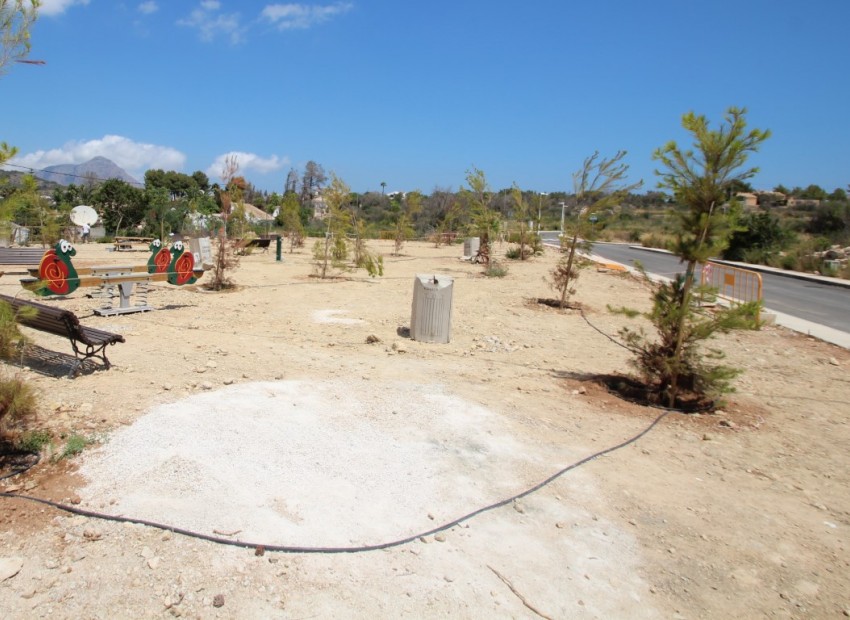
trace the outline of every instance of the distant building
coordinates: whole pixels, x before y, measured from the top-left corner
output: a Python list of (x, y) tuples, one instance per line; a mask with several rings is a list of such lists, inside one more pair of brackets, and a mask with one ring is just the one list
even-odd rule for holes
[(253, 223), (263, 223), (273, 221), (276, 217), (249, 203), (244, 203), (243, 205), (246, 219)]
[(748, 192), (738, 192), (735, 196), (737, 200), (743, 204), (744, 208), (756, 208), (759, 203), (757, 194)]
[(328, 215), (329, 210), (327, 205), (320, 193), (319, 195), (312, 198), (311, 202), (313, 210), (313, 217), (316, 219), (321, 220), (325, 219)]
[(784, 206), (787, 204), (787, 197), (784, 193), (764, 190), (756, 192), (758, 199), (759, 207), (766, 208)]
[(792, 196), (787, 198), (787, 206), (791, 208), (807, 207), (811, 207), (815, 208), (819, 206), (822, 201), (815, 199), (809, 199), (797, 198)]

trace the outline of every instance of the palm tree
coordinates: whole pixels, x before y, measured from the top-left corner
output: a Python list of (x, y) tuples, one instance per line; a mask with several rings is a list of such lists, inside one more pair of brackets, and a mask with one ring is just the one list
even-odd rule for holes
[(382, 181), (380, 184), (382, 188), (382, 196), (384, 195), (384, 191), (387, 184), (386, 182)]

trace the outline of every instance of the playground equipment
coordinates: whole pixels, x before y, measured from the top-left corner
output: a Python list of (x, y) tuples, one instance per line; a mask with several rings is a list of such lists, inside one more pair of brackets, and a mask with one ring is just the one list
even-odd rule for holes
[[(204, 273), (203, 268), (197, 268), (194, 254), (186, 251), (182, 241), (176, 241), (167, 249), (160, 240), (153, 240), (150, 244), (151, 255), (146, 265), (126, 266), (100, 266), (76, 269), (71, 259), (77, 253), (71, 243), (63, 239), (44, 253), (38, 268), (30, 268), (31, 277), (21, 279), (22, 286), (40, 296), (68, 295), (80, 287), (96, 287), (100, 290), (91, 296), (101, 298), (105, 304), (94, 312), (102, 316), (154, 310), (147, 303), (148, 286), (153, 282), (165, 281), (173, 285), (179, 286), (196, 282)], [(131, 304), (135, 286), (136, 302)], [(115, 305), (116, 298), (120, 302)]]

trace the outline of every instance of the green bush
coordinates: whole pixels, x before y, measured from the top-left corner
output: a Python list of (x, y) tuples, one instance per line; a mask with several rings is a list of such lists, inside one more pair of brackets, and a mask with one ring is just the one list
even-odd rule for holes
[(791, 255), (783, 255), (780, 259), (779, 263), (781, 268), (787, 270), (795, 270), (797, 267), (797, 260), (795, 256)]
[(49, 431), (43, 430), (35, 430), (23, 432), (15, 443), (16, 448), (23, 451), (38, 453), (45, 446), (51, 443), (52, 437)]
[(508, 272), (508, 268), (501, 263), (495, 260), (491, 260), (487, 265), (485, 269), (484, 274), (488, 277), (496, 277), (501, 278), (506, 276)]
[(651, 248), (668, 249), (667, 237), (653, 233), (645, 234), (641, 239), (641, 245), (644, 247)]
[(0, 378), (0, 431), (7, 431), (11, 425), (35, 413), (37, 409), (37, 398), (35, 389), (18, 377), (12, 378)]
[(93, 442), (89, 439), (83, 436), (76, 434), (72, 434), (66, 438), (64, 447), (58, 459), (70, 458), (82, 452), (86, 446)]

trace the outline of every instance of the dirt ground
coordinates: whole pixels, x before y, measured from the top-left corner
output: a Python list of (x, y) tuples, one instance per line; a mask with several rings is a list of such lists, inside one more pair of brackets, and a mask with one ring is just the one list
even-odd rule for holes
[[(730, 363), (745, 370), (723, 408), (709, 415), (670, 414), (639, 440), (569, 472), (532, 494), (447, 529), (386, 550), (351, 553), (286, 553), (231, 547), (149, 527), (90, 519), (21, 499), (0, 498), (0, 607), (7, 618), (132, 618), (174, 616), (210, 618), (404, 617), (609, 618), (824, 618), (850, 615), (850, 574), (847, 532), (850, 522), (849, 351), (776, 327), (719, 337)], [(374, 544), (433, 529), (482, 506), (524, 491), (575, 461), (625, 441), (647, 428), (663, 412), (625, 402), (598, 386), (596, 375), (628, 371), (629, 352), (616, 343), (616, 332), (630, 320), (607, 312), (607, 304), (647, 308), (649, 295), (640, 283), (623, 274), (585, 270), (575, 296), (585, 312), (553, 310), (534, 301), (552, 294), (544, 280), (557, 259), (555, 250), (528, 262), (509, 261), (506, 278), (484, 278), (480, 267), (459, 260), (463, 248), (410, 242), (396, 258), (390, 242), (371, 242), (384, 255), (385, 276), (371, 280), (362, 270), (330, 282), (312, 279), (309, 247), (275, 262), (274, 252), (244, 256), (232, 276), (240, 288), (227, 294), (157, 283), (147, 297), (153, 312), (101, 317), (92, 312), (100, 303), (80, 289), (67, 299), (46, 301), (75, 311), (84, 324), (123, 334), (126, 340), (107, 351), (114, 368), (64, 379), (69, 342), (37, 332), (28, 333), (39, 347), (64, 354), (28, 369), (3, 368), (37, 386), (42, 401), (37, 427), (49, 429), (56, 439), (78, 433), (103, 446), (159, 408), (244, 389), (275, 384), (302, 385), (320, 398), (325, 387), (359, 416), (357, 403), (369, 400), (369, 438), (351, 429), (348, 442), (313, 446), (310, 466), (334, 459), (341, 470), (353, 470), (358, 449), (381, 453), (384, 427), (404, 449), (404, 425), (390, 421), (432, 390), (475, 411), (475, 419), (448, 410), (427, 423), (428, 410), (407, 421), (423, 438), (440, 436), (421, 455), (437, 455), (453, 466), (424, 486), (414, 467), (404, 481), (393, 473), (396, 446), (387, 446), (386, 473), (370, 460), (373, 475), (386, 477), (391, 498), (345, 508), (371, 526), (368, 535), (333, 536), (345, 488), (315, 499), (327, 505), (305, 506), (304, 538), (265, 541), (289, 545)], [(101, 448), (91, 445), (75, 458), (56, 461), (48, 452), (30, 473), (0, 482), (0, 489), (113, 514), (122, 509), (122, 484), (114, 485), (115, 500), (94, 501), (78, 468)], [(407, 338), (415, 273), (453, 277), (452, 330), (449, 344), (421, 343)], [(79, 245), (75, 265), (145, 263), (148, 252), (111, 253), (103, 244)], [(256, 480), (241, 471), (242, 455), (220, 466), (250, 493)], [(232, 422), (212, 422), (199, 436), (241, 427), (239, 406), (232, 406)], [(0, 277), (0, 293), (20, 292), (15, 275)], [(421, 504), (399, 530), (398, 515), (414, 499)], [(382, 414), (374, 399), (385, 392), (392, 411)], [(271, 440), (256, 431), (248, 439), (260, 448)], [(179, 517), (164, 503), (161, 518)], [(221, 485), (222, 503), (233, 492)]]

